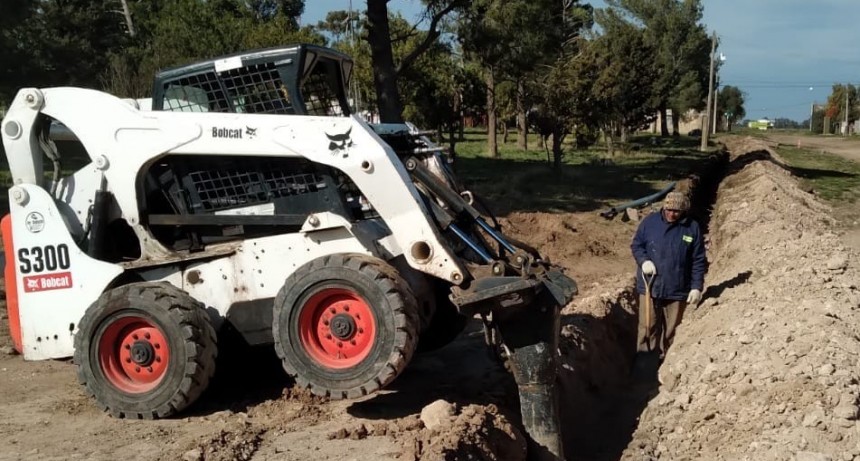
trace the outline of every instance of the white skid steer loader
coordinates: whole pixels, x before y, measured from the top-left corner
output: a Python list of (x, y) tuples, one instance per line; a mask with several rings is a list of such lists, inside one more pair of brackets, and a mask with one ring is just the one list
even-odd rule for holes
[[(76, 88), (20, 89), (0, 127), (14, 185), (9, 190), (10, 213), (2, 221), (9, 319), (15, 345), (27, 361), (74, 356), (80, 381), (103, 409), (116, 417), (151, 419), (170, 416), (196, 401), (214, 374), (218, 330), (228, 324), (252, 344), (273, 343), (284, 368), (298, 385), (334, 399), (365, 396), (389, 384), (406, 366), (420, 342), (433, 346), (451, 339), (467, 317), (479, 314), (508, 350), (520, 394), (524, 424), (538, 451), (561, 458), (555, 389), (559, 310), (572, 298), (576, 285), (530, 247), (505, 237), (472, 206), (470, 193), (460, 190), (441, 151), (405, 125), (370, 125), (351, 113), (345, 90), (352, 65), (347, 57), (326, 48), (301, 45), (225, 57), (158, 73), (150, 108), (94, 90)], [(77, 159), (81, 167), (63, 177), (63, 165)]]

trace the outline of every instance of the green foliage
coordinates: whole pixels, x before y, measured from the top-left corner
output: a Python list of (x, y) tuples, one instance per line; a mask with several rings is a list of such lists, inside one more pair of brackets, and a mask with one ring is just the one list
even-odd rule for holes
[(718, 102), (717, 106), (720, 113), (724, 115), (728, 122), (730, 128), (736, 121), (741, 120), (746, 116), (744, 105), (745, 99), (743, 92), (737, 87), (728, 85), (722, 88), (717, 96)]
[(27, 51), (36, 48), (32, 42), (33, 37), (23, 25), (31, 23), (31, 19), (36, 13), (35, 2), (31, 0), (5, 0), (3, 6), (3, 13), (0, 17), (0, 63), (4, 63), (0, 67), (0, 107), (7, 105), (13, 97), (21, 82), (33, 76), (38, 66), (35, 66)]
[(47, 86), (70, 85), (89, 87), (98, 87), (100, 73), (108, 64), (110, 55), (126, 44), (121, 16), (116, 13), (117, 7), (115, 0), (12, 0), (4, 2), (2, 18), (0, 22), (0, 62), (4, 63), (0, 76), (0, 97), (4, 98), (0, 105), (8, 103), (18, 88), (29, 86)]
[(788, 130), (798, 130), (802, 134), (809, 134), (809, 126), (808, 121), (804, 124), (791, 119), (783, 118), (775, 118), (773, 122), (775, 129)]
[(244, 50), (282, 45), (297, 42), (324, 43), (324, 38), (309, 28), (297, 28), (297, 19), (303, 8), (304, 2), (277, 0), (259, 0), (246, 3), (242, 0), (154, 0), (132, 3), (132, 14), (138, 33), (129, 46), (111, 57), (110, 66), (104, 76), (104, 86), (112, 93), (123, 96), (144, 97), (151, 93), (150, 86), (154, 75), (158, 70)]
[(708, 85), (710, 54), (710, 40), (704, 27), (700, 22), (703, 15), (703, 6), (701, 0), (606, 0), (609, 6), (634, 24), (644, 28), (647, 40), (656, 50), (654, 64), (657, 70), (651, 107), (672, 108), (674, 113), (684, 113), (689, 109), (701, 109), (704, 105), (705, 93)]
[(626, 129), (635, 129), (647, 122), (653, 114), (654, 108), (648, 105), (653, 91), (652, 83), (658, 76), (658, 71), (651, 64), (655, 58), (655, 50), (649, 43), (645, 32), (628, 23), (607, 21), (604, 25), (605, 33), (590, 44), (587, 59), (591, 59), (597, 68), (590, 96), (600, 107), (593, 116), (600, 123), (605, 125), (615, 122)]
[(848, 119), (849, 123), (854, 121), (860, 118), (860, 108), (858, 108), (858, 87), (851, 84), (844, 85), (842, 84), (834, 84), (826, 105), (826, 115), (838, 123), (843, 122), (846, 118), (846, 103), (848, 111)]
[(0, 16), (0, 60), (4, 64), (0, 74), (0, 98), (8, 102), (18, 88), (28, 86), (80, 86), (104, 89), (120, 96), (143, 97), (149, 94), (154, 73), (159, 69), (246, 49), (278, 45), (299, 41), (323, 43), (323, 37), (309, 29), (298, 29), (297, 20), (304, 7), (303, 0), (153, 0), (140, 2), (128, 1), (136, 35), (130, 36), (119, 0), (4, 0), (4, 14)]

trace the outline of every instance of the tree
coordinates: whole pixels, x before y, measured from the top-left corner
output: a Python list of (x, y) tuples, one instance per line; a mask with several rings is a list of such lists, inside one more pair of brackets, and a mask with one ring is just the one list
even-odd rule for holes
[(648, 39), (646, 31), (622, 20), (611, 11), (605, 11), (596, 15), (596, 21), (605, 32), (592, 43), (593, 59), (597, 61), (600, 69), (593, 84), (591, 98), (602, 103), (603, 109), (599, 116), (608, 140), (612, 141), (615, 134), (621, 135), (622, 141), (626, 141), (628, 131), (634, 130), (650, 121), (655, 108), (649, 105), (654, 91), (653, 83), (658, 77), (658, 70), (651, 64), (655, 59), (656, 50)]
[(802, 124), (794, 120), (789, 119), (785, 118), (776, 118), (773, 122), (775, 129), (801, 129), (809, 126), (807, 119), (806, 123)]
[(420, 43), (396, 65), (391, 44), (391, 34), (387, 4), (389, 0), (367, 0), (367, 15), (366, 39), (370, 46), (377, 103), (381, 121), (388, 123), (403, 122), (403, 107), (397, 84), (398, 74), (404, 72), (440, 36), (439, 24), (446, 15), (465, 2), (465, 0), (424, 0), (427, 7), (426, 13), (430, 19), (429, 27)]
[(324, 38), (309, 28), (298, 28), (296, 12), (303, 9), (304, 1), (257, 0), (246, 3), (242, 0), (151, 0), (146, 2), (131, 2), (130, 6), (137, 33), (122, 50), (111, 55), (109, 68), (103, 75), (103, 86), (114, 94), (131, 97), (144, 97), (151, 93), (150, 87), (154, 74), (160, 69), (248, 49), (260, 48), (297, 42), (324, 43)]
[(30, 23), (31, 19), (36, 13), (36, 2), (32, 0), (5, 0), (3, 8), (3, 13), (0, 17), (0, 62), (4, 63), (0, 67), (0, 107), (4, 107), (10, 103), (21, 83), (27, 81), (33, 73), (33, 61), (27, 50), (33, 51), (32, 36), (27, 31), (26, 25)]
[(100, 73), (108, 64), (111, 55), (120, 50), (127, 42), (123, 21), (116, 2), (112, 0), (46, 0), (37, 2), (37, 11), (23, 27), (31, 38), (27, 40), (33, 48), (28, 51), (36, 67), (26, 86), (48, 86), (67, 85), (91, 87), (98, 87)]
[(702, 0), (606, 0), (609, 6), (630, 18), (633, 23), (644, 27), (647, 39), (656, 51), (654, 63), (659, 73), (654, 83), (654, 94), (650, 105), (657, 108), (662, 116), (661, 135), (668, 136), (666, 110), (672, 108), (674, 113), (682, 114), (691, 108), (702, 108), (709, 71), (710, 51), (708, 34), (700, 22), (703, 14)]
[(827, 101), (826, 110), (827, 115), (836, 123), (843, 123), (846, 119), (846, 106), (848, 111), (847, 121), (850, 123), (858, 119), (860, 114), (858, 110), (858, 87), (850, 84), (833, 84), (832, 91)]
[(744, 106), (745, 98), (744, 94), (738, 87), (728, 85), (722, 88), (718, 95), (718, 108), (721, 114), (724, 114), (727, 125), (727, 131), (731, 131), (731, 127), (739, 120), (743, 120), (746, 114)]
[[(532, 104), (529, 98), (533, 92), (534, 82), (538, 80), (543, 72), (561, 56), (566, 41), (576, 35), (571, 30), (578, 30), (580, 23), (575, 21), (575, 10), (582, 7), (575, 1), (566, 1), (561, 5), (553, 0), (476, 0), (467, 8), (462, 11), (458, 25), (458, 32), (461, 45), (467, 58), (480, 64), (484, 71), (487, 96), (487, 107), (488, 149), (490, 157), (498, 157), (498, 152), (495, 131), (500, 99), (497, 86), (504, 81), (511, 82), (512, 109), (516, 114), (518, 130), (518, 143), (521, 149), (526, 147), (526, 112)], [(571, 20), (566, 22), (566, 13)]]

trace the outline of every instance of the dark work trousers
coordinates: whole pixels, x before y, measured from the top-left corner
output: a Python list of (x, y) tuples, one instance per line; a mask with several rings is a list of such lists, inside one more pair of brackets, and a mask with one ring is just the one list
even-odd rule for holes
[(637, 352), (644, 352), (659, 351), (662, 359), (673, 340), (677, 326), (681, 323), (687, 303), (683, 301), (659, 299), (653, 299), (653, 308), (649, 316), (645, 314), (647, 307), (645, 296), (640, 294), (639, 298)]

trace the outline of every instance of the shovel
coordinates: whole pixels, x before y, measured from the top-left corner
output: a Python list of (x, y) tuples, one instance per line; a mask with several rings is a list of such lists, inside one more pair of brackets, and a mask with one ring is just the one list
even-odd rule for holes
[(650, 353), (652, 351), (651, 336), (652, 325), (651, 316), (654, 309), (654, 301), (651, 295), (651, 286), (656, 275), (657, 274), (646, 275), (643, 271), (642, 278), (645, 285), (645, 322), (647, 327), (648, 339), (648, 349)]

